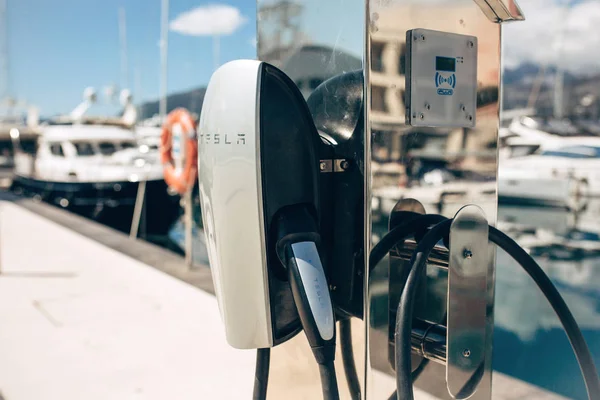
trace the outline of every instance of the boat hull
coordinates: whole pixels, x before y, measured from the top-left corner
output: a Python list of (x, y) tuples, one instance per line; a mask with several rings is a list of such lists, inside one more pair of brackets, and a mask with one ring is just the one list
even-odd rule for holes
[[(60, 182), (40, 180), (22, 176), (16, 175), (13, 180), (11, 188), (15, 193), (38, 199), (78, 214), (101, 222), (121, 231), (129, 232), (131, 225), (140, 183), (124, 181), (102, 182)], [(166, 235), (170, 227), (180, 214), (179, 197), (168, 193), (167, 186), (163, 180), (151, 180), (146, 182), (143, 213), (140, 224), (140, 236), (153, 235)]]

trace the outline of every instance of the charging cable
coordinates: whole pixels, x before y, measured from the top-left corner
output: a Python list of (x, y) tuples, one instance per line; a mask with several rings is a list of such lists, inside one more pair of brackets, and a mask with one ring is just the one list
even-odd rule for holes
[(253, 396), (253, 400), (266, 400), (269, 373), (270, 365), (270, 348), (262, 348), (257, 350), (257, 354), (255, 374)]
[(353, 353), (352, 335), (351, 326), (351, 319), (348, 317), (339, 321), (339, 338), (343, 365), (350, 396), (352, 400), (361, 400), (361, 389)]
[[(563, 326), (578, 361), (585, 383), (589, 400), (600, 399), (600, 380), (591, 353), (573, 316), (558, 291), (538, 264), (519, 245), (506, 235), (493, 227), (489, 227), (489, 240), (504, 250), (523, 267), (538, 286), (556, 313)], [(426, 267), (428, 257), (436, 244), (448, 234), (452, 220), (446, 220), (435, 225), (419, 242), (411, 258), (409, 275), (402, 291), (397, 311), (395, 331), (397, 397), (410, 400), (414, 399), (411, 375), (411, 347), (410, 342), (414, 304), (418, 283), (418, 278)], [(482, 362), (461, 392), (461, 397), (467, 397), (474, 392), (483, 375), (484, 367)]]

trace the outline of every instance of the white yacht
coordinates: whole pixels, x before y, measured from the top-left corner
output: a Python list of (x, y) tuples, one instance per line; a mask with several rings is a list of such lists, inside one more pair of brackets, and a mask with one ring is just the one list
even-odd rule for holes
[(591, 196), (600, 196), (600, 137), (554, 137), (545, 140), (533, 154), (520, 157), (514, 157), (502, 160), (499, 170), (499, 195), (503, 200), (560, 206), (577, 209), (585, 205), (586, 199)]
[[(447, 215), (453, 215), (465, 204), (472, 199), (479, 199), (486, 215), (496, 215), (496, 182), (482, 180), (478, 182), (460, 180), (454, 177), (449, 171), (438, 169), (426, 173), (420, 183), (405, 188), (405, 183), (401, 178), (395, 185), (390, 178), (385, 185), (373, 189), (373, 194), (371, 206), (373, 211), (373, 217), (374, 221), (386, 220), (399, 200), (412, 198), (417, 199), (423, 204), (427, 213), (437, 213)], [(375, 172), (381, 179), (381, 168)]]
[(158, 150), (160, 146), (162, 131), (162, 126), (164, 122), (164, 118), (157, 114), (149, 118), (143, 120), (137, 123), (135, 127), (135, 132), (138, 139), (139, 143), (143, 145), (147, 145), (151, 150)]
[[(158, 151), (140, 143), (133, 128), (135, 121), (135, 108), (131, 105), (129, 93), (124, 93), (121, 100), (125, 110), (122, 117), (86, 117), (85, 113), (96, 98), (95, 92), (88, 87), (85, 94), (85, 100), (69, 115), (53, 119), (41, 126), (41, 131), (35, 147), (28, 149), (21, 148), (16, 151), (13, 190), (36, 197), (63, 207), (77, 210), (95, 217), (106, 208), (123, 208), (132, 210), (138, 198), (138, 191), (142, 181), (147, 213), (156, 207), (162, 211), (155, 213), (158, 219), (165, 217), (169, 220), (161, 223), (160, 231), (165, 231), (175, 218), (178, 207), (177, 199), (169, 194), (163, 178), (163, 168), (159, 161)], [(157, 223), (154, 214), (147, 223)]]

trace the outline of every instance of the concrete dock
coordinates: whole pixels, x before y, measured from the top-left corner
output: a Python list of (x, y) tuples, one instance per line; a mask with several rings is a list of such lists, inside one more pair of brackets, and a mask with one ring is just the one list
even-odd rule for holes
[[(213, 295), (209, 267), (200, 265), (189, 271), (180, 257), (160, 248), (128, 237), (110, 229), (50, 206), (2, 194), (0, 202), (0, 399), (7, 400), (244, 399), (251, 398), (256, 352), (231, 349), (226, 343), (216, 301)], [(320, 397), (319, 375), (303, 335), (299, 335), (273, 351), (268, 399), (312, 399)], [(559, 397), (499, 374), (494, 375), (494, 391), (499, 399), (533, 398), (538, 399), (555, 399)], [(386, 399), (393, 389), (395, 381), (390, 377), (374, 370), (378, 385), (369, 389), (373, 399)], [(349, 398), (341, 366), (338, 375), (342, 398)], [(417, 399), (436, 399), (431, 395), (418, 390)], [(355, 345), (360, 353), (364, 338), (355, 337)]]

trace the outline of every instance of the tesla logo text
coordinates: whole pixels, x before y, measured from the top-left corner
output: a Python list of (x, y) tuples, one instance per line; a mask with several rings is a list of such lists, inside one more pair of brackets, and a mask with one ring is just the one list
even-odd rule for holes
[(199, 136), (199, 142), (202, 144), (212, 144), (219, 145), (217, 144), (232, 145), (245, 145), (246, 135), (242, 133), (234, 134), (202, 134), (202, 132)]
[(316, 293), (319, 304), (321, 308), (324, 308), (326, 305), (323, 298), (323, 293), (320, 280), (318, 278), (314, 278), (313, 282), (315, 286)]

